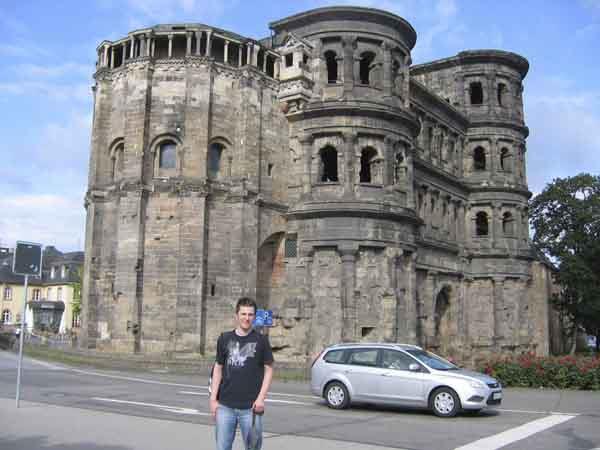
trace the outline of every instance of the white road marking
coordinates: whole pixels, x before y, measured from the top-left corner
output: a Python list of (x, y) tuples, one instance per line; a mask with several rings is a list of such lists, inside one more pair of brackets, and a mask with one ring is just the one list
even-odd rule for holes
[(495, 409), (496, 411), (505, 412), (519, 413), (530, 414), (539, 414), (546, 415), (550, 414), (555, 415), (562, 415), (560, 414), (567, 415), (577, 416), (581, 414), (579, 413), (564, 412), (544, 411), (524, 410), (502, 409)]
[(194, 385), (176, 383), (168, 382), (164, 382), (140, 378), (130, 377), (115, 375), (106, 374), (78, 369), (74, 369), (70, 368), (69, 370), (78, 373), (108, 378), (139, 382), (149, 384), (163, 385), (170, 386), (182, 387), (195, 388), (201, 388), (200, 386)]
[(560, 424), (574, 418), (574, 415), (556, 414), (532, 421), (525, 424), (486, 438), (481, 439), (460, 447), (454, 450), (496, 450), (515, 442), (521, 440), (552, 427)]
[(151, 407), (178, 414), (195, 415), (209, 416), (211, 414), (202, 412), (195, 409), (179, 407), (149, 403), (106, 398), (97, 397), (93, 397), (92, 400), (113, 403), (134, 405), (137, 406), (142, 406)]
[[(280, 403), (296, 405), (307, 405), (311, 406), (314, 405), (313, 403), (293, 401), (291, 400), (286, 400), (272, 399), (268, 398), (264, 401), (272, 403)], [(178, 394), (186, 395), (207, 396), (209, 395), (208, 392), (203, 392), (183, 391), (179, 391)]]

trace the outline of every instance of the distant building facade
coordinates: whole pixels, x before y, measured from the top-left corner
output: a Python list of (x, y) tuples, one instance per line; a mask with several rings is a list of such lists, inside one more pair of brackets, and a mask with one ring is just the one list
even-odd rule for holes
[[(81, 298), (81, 292), (80, 283), (84, 257), (82, 252), (62, 253), (52, 246), (46, 246), (43, 252), (43, 259), (42, 278), (34, 277), (29, 277), (28, 281), (26, 315), (25, 320), (26, 326), (29, 331), (45, 331), (53, 333), (65, 333), (79, 329), (81, 323), (79, 310)], [(0, 299), (1, 321), (3, 325), (20, 327), (24, 296), (24, 280), (22, 276), (16, 275), (12, 272), (13, 256), (12, 250), (7, 248), (0, 248)]]
[(397, 341), (416, 343), (462, 359), (499, 352), (549, 352), (549, 271), (532, 253), (528, 230), (526, 155), (527, 128), (523, 116), (522, 82), (530, 65), (521, 55), (497, 50), (466, 51), (444, 59), (414, 66), (410, 61), (417, 34), (407, 21), (386, 11), (352, 7), (332, 7), (308, 11), (271, 23), (272, 36), (259, 41), (201, 24), (161, 25), (132, 32), (122, 39), (99, 45), (88, 191), (83, 311), (83, 341), (86, 346), (124, 351), (154, 352), (171, 351), (213, 352), (219, 331), (232, 324), (232, 306), (242, 294), (257, 298), (260, 307), (273, 310), (276, 324), (269, 332), (273, 347), (283, 357), (302, 358), (331, 343), (343, 341)]

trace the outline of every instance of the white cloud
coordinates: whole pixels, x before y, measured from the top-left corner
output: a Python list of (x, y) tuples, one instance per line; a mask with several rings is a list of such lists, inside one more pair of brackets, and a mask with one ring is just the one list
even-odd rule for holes
[(85, 230), (85, 212), (82, 198), (76, 195), (64, 196), (49, 194), (42, 194), (38, 195), (24, 195), (0, 196), (0, 210), (4, 211), (0, 218), (0, 238), (3, 245), (13, 246), (17, 240), (37, 242), (47, 245), (53, 245), (62, 250), (77, 250), (82, 248)]
[(80, 102), (87, 102), (92, 99), (91, 88), (91, 84), (82, 83), (68, 84), (62, 84), (54, 82), (38, 81), (10, 81), (8, 82), (0, 82), (0, 100), (4, 97), (14, 95), (24, 96), (25, 95), (37, 96), (41, 95), (54, 100), (63, 101), (70, 101), (74, 100)]
[[(129, 11), (128, 23), (137, 27), (153, 25), (147, 22), (152, 21), (158, 23), (163, 23), (177, 19), (184, 20), (192, 16), (201, 18), (202, 20), (219, 18), (226, 12), (239, 4), (239, 0), (126, 0)], [(109, 4), (114, 7), (120, 8), (120, 2), (115, 2), (116, 7), (108, 0), (102, 0), (100, 3)]]
[(66, 76), (77, 76), (90, 77), (95, 69), (90, 65), (71, 62), (55, 65), (43, 65), (27, 63), (15, 65), (11, 67), (11, 70), (21, 76), (28, 78), (54, 78)]

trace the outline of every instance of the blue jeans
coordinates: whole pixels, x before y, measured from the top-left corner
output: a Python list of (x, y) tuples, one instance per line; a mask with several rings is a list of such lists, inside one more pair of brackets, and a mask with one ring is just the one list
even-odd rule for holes
[[(216, 414), (216, 440), (217, 450), (231, 450), (235, 436), (237, 426), (239, 422), (245, 449), (249, 450), (249, 439), (252, 426), (252, 409), (233, 409), (219, 404)], [(262, 449), (262, 415), (255, 415), (255, 429), (258, 436), (256, 450)]]

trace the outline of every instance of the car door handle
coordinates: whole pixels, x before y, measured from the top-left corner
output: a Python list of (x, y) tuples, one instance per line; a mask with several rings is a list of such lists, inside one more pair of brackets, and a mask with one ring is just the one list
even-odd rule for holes
[(345, 370), (344, 371), (345, 374), (352, 373), (353, 371), (349, 369)]
[(386, 373), (382, 373), (381, 376), (388, 377), (390, 377), (394, 374), (387, 372)]

